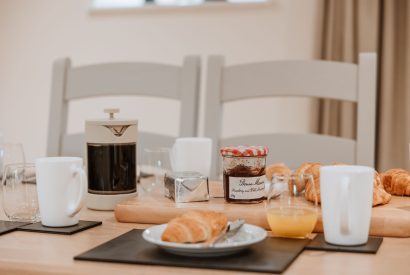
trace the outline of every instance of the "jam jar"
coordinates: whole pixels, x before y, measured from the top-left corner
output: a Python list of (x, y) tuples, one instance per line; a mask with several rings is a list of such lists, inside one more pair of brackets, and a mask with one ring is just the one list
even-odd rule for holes
[(268, 152), (267, 147), (259, 146), (232, 146), (220, 148), (220, 152), (223, 158), (223, 174), (224, 196), (226, 201), (230, 203), (258, 203), (263, 201), (265, 196), (265, 186), (264, 181), (266, 158)]

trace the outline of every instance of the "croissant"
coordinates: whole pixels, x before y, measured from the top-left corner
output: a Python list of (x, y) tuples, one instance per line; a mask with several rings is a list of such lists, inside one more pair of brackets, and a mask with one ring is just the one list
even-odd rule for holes
[[(308, 174), (313, 174), (313, 184), (310, 182), (306, 182), (305, 191), (305, 198), (310, 201), (315, 202), (315, 192), (317, 195), (318, 202), (320, 202), (320, 163), (303, 163), (296, 171), (297, 174), (303, 173)], [(383, 186), (380, 175), (376, 172), (375, 172), (373, 185), (374, 183), (373, 194), (373, 200), (372, 205), (374, 206), (382, 204), (386, 204), (390, 202), (392, 196), (384, 190), (386, 189)], [(345, 165), (342, 163), (336, 163), (333, 165)]]
[(387, 204), (391, 199), (391, 195), (387, 192), (386, 191), (382, 183), (381, 177), (377, 171), (375, 173), (374, 179), (373, 198), (373, 206), (379, 205), (382, 204)]
[[(315, 201), (320, 202), (320, 163), (309, 162), (307, 163), (303, 163), (295, 172), (297, 175), (302, 174), (311, 174), (313, 177), (313, 183), (309, 181), (305, 182), (304, 181), (305, 187), (305, 198), (310, 201), (315, 202)], [(298, 189), (303, 189), (303, 186), (297, 186)]]
[(171, 220), (164, 231), (161, 238), (164, 241), (180, 243), (195, 243), (208, 241), (220, 235), (222, 231), (226, 229), (227, 225), (227, 217), (222, 213), (212, 211), (198, 210), (193, 210)]
[(275, 174), (288, 175), (289, 175), (293, 172), (283, 163), (276, 163), (266, 167), (265, 171), (265, 175), (267, 179), (267, 180), (272, 181), (273, 175)]
[(382, 174), (382, 182), (384, 187), (386, 191), (390, 193), (390, 194), (404, 196), (402, 195), (409, 196), (410, 196), (410, 174), (408, 171), (401, 169), (391, 169)]

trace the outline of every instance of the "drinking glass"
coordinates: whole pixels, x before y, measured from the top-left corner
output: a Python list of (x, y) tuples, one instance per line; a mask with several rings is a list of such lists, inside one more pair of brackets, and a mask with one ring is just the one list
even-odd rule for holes
[[(314, 180), (312, 174), (303, 174), (281, 175), (275, 174), (269, 186), (266, 204), (266, 210), (268, 223), (272, 231), (275, 236), (293, 238), (307, 238), (314, 228), (316, 224), (318, 216), (318, 193), (315, 188)], [(309, 201), (305, 198), (306, 190), (309, 190), (309, 197), (313, 198), (313, 202)]]
[(25, 157), (23, 147), (21, 144), (17, 143), (0, 143), (0, 179), (1, 181), (3, 175), (4, 169), (5, 166), (11, 164), (17, 164), (19, 163), (24, 164), (25, 162)]
[(10, 164), (5, 166), (2, 181), (2, 201), (4, 212), (9, 219), (13, 221), (32, 222), (36, 222), (40, 220), (39, 210), (35, 178), (35, 164)]
[(144, 150), (147, 158), (148, 164), (143, 171), (146, 174), (150, 174), (154, 176), (140, 179), (140, 184), (144, 191), (147, 193), (151, 192), (156, 189), (163, 187), (165, 173), (171, 172), (170, 155), (170, 148), (148, 148)]

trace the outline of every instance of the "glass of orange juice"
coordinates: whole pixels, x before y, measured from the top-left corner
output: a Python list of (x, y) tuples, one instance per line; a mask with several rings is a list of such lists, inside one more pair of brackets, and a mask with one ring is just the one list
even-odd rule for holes
[[(318, 193), (315, 187), (313, 175), (309, 174), (303, 174), (281, 175), (275, 174), (270, 184), (266, 204), (267, 220), (274, 236), (293, 238), (307, 238), (312, 232), (316, 224), (319, 212), (318, 205)], [(309, 194), (305, 193), (308, 189)], [(309, 202), (306, 198), (309, 198)]]

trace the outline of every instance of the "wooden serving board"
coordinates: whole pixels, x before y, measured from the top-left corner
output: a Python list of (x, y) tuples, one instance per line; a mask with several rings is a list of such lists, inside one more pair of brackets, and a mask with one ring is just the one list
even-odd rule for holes
[[(115, 209), (115, 217), (120, 222), (152, 224), (159, 224), (166, 223), (173, 218), (187, 211), (194, 209), (205, 209), (217, 211), (225, 213), (230, 221), (239, 218), (245, 219), (247, 223), (258, 225), (269, 230), (269, 226), (266, 219), (265, 203), (253, 204), (227, 204), (221, 196), (223, 196), (222, 183), (212, 182), (210, 188), (211, 200), (207, 202), (175, 203), (158, 192), (147, 195), (142, 194), (135, 198), (118, 204)], [(394, 196), (389, 204), (372, 208), (372, 218), (371, 222), (370, 235), (376, 236), (395, 237), (410, 237), (410, 197), (400, 197)], [(320, 215), (316, 226), (313, 232), (323, 232), (322, 219)]]

